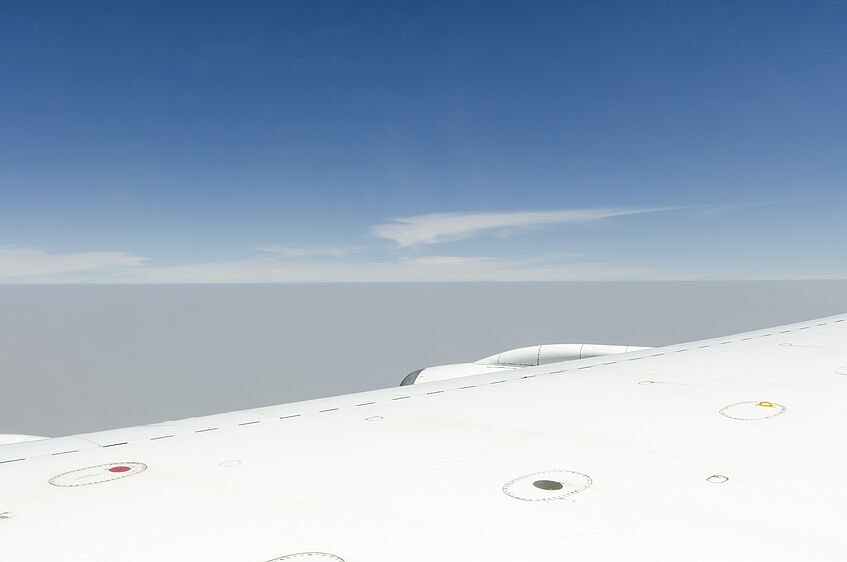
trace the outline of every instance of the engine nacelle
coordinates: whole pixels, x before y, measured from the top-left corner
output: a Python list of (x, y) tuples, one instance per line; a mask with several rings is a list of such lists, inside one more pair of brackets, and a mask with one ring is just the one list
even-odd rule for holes
[(648, 347), (589, 344), (544, 344), (505, 351), (479, 360), (472, 363), (460, 363), (429, 367), (412, 372), (403, 379), (401, 386), (444, 380), (519, 368), (623, 353), (648, 349)]

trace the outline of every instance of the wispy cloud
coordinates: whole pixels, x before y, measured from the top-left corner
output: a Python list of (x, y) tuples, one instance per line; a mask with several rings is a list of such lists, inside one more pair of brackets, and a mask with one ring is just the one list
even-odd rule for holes
[(307, 245), (301, 246), (290, 244), (275, 244), (255, 247), (254, 249), (263, 253), (266, 259), (277, 259), (281, 260), (305, 258), (325, 256), (340, 258), (344, 257), (350, 253), (362, 249), (356, 246), (325, 246)]
[[(623, 266), (610, 261), (601, 261), (574, 253), (527, 253), (517, 258), (493, 254), (481, 255), (422, 255), (416, 251), (414, 256), (359, 246), (335, 245), (298, 245), (285, 243), (256, 246), (252, 255), (243, 259), (162, 265), (127, 252), (88, 252), (63, 254), (49, 253), (42, 250), (0, 246), (0, 281), (46, 283), (56, 282), (91, 283), (253, 283), (320, 282), (540, 281), (639, 279), (662, 277), (662, 273), (652, 268)], [(410, 216), (370, 227), (373, 235), (395, 242), (400, 249), (465, 239), (484, 233), (502, 234), (513, 229), (537, 228), (545, 225), (589, 222), (617, 216), (649, 213), (668, 209), (608, 209), (591, 209), (489, 213), (444, 213)]]
[[(134, 284), (299, 283), (345, 283), (463, 282), (580, 281), (626, 280), (723, 279), (784, 279), (792, 276), (714, 276), (668, 270), (662, 268), (634, 266), (608, 261), (593, 260), (584, 256), (561, 253), (535, 254), (519, 257), (437, 255), (422, 257), (392, 257), (374, 261), (363, 261), (347, 259), (315, 260), (254, 258), (241, 260), (156, 266), (146, 259), (123, 252), (93, 252), (69, 254), (49, 254), (43, 251), (0, 247), (0, 283), (111, 283)], [(803, 277), (844, 279), (846, 275), (824, 274)]]
[(143, 264), (148, 258), (134, 256), (125, 252), (90, 252), (59, 254), (51, 254), (40, 249), (0, 246), (0, 279), (26, 278), (40, 276), (50, 276), (69, 273), (110, 271), (137, 267)]
[(146, 267), (124, 271), (114, 280), (131, 283), (221, 283), (372, 282), (455, 282), (478, 281), (539, 281), (641, 279), (656, 275), (656, 271), (644, 268), (624, 267), (609, 263), (574, 262), (564, 261), (560, 254), (552, 254), (518, 259), (471, 256), (434, 256), (400, 259), (389, 261), (356, 262), (347, 260), (315, 262), (287, 262), (256, 259), (226, 262), (213, 262), (161, 267)]
[(569, 223), (584, 223), (617, 216), (638, 214), (671, 210), (667, 208), (621, 209), (612, 208), (540, 211), (525, 211), (490, 213), (479, 212), (465, 213), (438, 213), (396, 218), (392, 222), (371, 226), (370, 231), (374, 236), (394, 241), (400, 247), (406, 247), (456, 241), (471, 238), (484, 232), (499, 231), (510, 229), (539, 227), (546, 225)]

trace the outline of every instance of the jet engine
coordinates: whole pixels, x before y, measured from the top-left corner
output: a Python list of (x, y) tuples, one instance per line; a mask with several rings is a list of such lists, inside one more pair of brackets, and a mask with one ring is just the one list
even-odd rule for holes
[(531, 366), (617, 354), (648, 349), (648, 347), (589, 344), (544, 344), (508, 350), (492, 355), (471, 363), (458, 363), (429, 367), (409, 373), (401, 382), (403, 386), (489, 373)]

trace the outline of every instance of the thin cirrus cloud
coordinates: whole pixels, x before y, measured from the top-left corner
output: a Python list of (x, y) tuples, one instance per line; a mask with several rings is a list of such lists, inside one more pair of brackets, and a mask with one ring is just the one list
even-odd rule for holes
[(356, 246), (326, 246), (308, 245), (300, 246), (292, 244), (275, 244), (254, 247), (254, 249), (262, 253), (264, 259), (273, 260), (284, 260), (310, 258), (325, 256), (338, 258), (342, 258), (355, 251), (361, 250), (361, 248)]
[[(205, 262), (160, 266), (145, 263), (147, 259), (120, 252), (98, 252), (67, 254), (50, 254), (40, 250), (5, 249), (0, 249), (0, 282), (51, 283), (127, 283), (131, 284), (246, 283), (426, 282), (584, 280), (645, 278), (658, 273), (649, 269), (624, 267), (609, 263), (594, 263), (575, 260), (573, 255), (556, 253), (515, 258), (484, 256), (443, 256), (405, 257), (367, 261), (335, 260), (268, 259), (263, 257), (232, 261)], [(297, 256), (313, 254), (304, 252), (294, 252)]]
[(386, 283), (423, 282), (516, 281), (596, 280), (632, 279), (650, 277), (658, 272), (644, 268), (621, 267), (614, 264), (569, 261), (559, 253), (546, 256), (533, 256), (521, 259), (471, 256), (433, 256), (362, 262), (347, 261), (297, 262), (263, 260), (259, 259), (224, 262), (211, 262), (159, 267), (147, 267), (123, 271), (118, 282), (179, 284), (184, 283), (324, 283), (350, 282), (357, 283), (380, 282)]
[[(275, 283), (298, 282), (404, 282), (427, 281), (537, 281), (605, 279), (635, 279), (662, 276), (663, 272), (647, 267), (621, 266), (611, 262), (597, 262), (574, 253), (537, 254), (529, 253), (519, 258), (489, 254), (481, 256), (455, 255), (413, 256), (381, 251), (378, 247), (284, 244), (253, 246), (254, 256), (228, 261), (191, 262), (163, 265), (128, 252), (87, 252), (59, 254), (37, 249), (0, 246), (0, 281), (42, 283)], [(377, 237), (393, 241), (400, 250), (479, 236), (565, 223), (585, 223), (618, 216), (642, 214), (670, 209), (607, 209), (591, 209), (489, 213), (437, 213), (398, 218), (392, 222), (370, 226), (370, 233)]]
[(616, 208), (601, 208), (597, 209), (572, 209), (544, 211), (489, 212), (453, 213), (436, 213), (396, 218), (392, 222), (370, 226), (371, 235), (395, 242), (401, 248), (457, 241), (474, 237), (486, 232), (495, 232), (509, 229), (530, 228), (557, 224), (590, 222), (612, 217), (672, 210), (668, 208), (622, 209)]
[(30, 278), (41, 276), (52, 276), (71, 273), (112, 271), (128, 268), (140, 267), (148, 258), (135, 256), (125, 252), (114, 252), (104, 251), (61, 254), (49, 253), (41, 249), (0, 246), (0, 279)]

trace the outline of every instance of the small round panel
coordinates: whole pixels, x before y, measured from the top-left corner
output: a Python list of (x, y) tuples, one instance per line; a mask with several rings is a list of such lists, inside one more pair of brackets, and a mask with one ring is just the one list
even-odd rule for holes
[(786, 408), (781, 405), (766, 401), (751, 401), (737, 403), (726, 406), (720, 410), (720, 414), (731, 419), (744, 420), (761, 420), (777, 416), (785, 412)]
[(728, 477), (727, 477), (723, 475), (711, 475), (706, 479), (708, 483), (719, 484), (725, 483), (728, 481)]
[(511, 481), (503, 487), (503, 491), (508, 495), (514, 498), (529, 501), (546, 501), (560, 499), (576, 494), (586, 489), (593, 483), (589, 476), (577, 472), (561, 470), (552, 470), (527, 475)]
[(290, 560), (293, 562), (344, 562), (344, 559), (332, 554), (328, 554), (324, 552), (299, 552), (296, 554), (291, 554), (270, 560), (267, 562), (283, 562), (283, 560)]
[(137, 462), (124, 462), (120, 463), (112, 463), (84, 468), (60, 474), (49, 479), (49, 484), (59, 487), (76, 487), (94, 484), (98, 484), (139, 474), (147, 469), (147, 465)]

